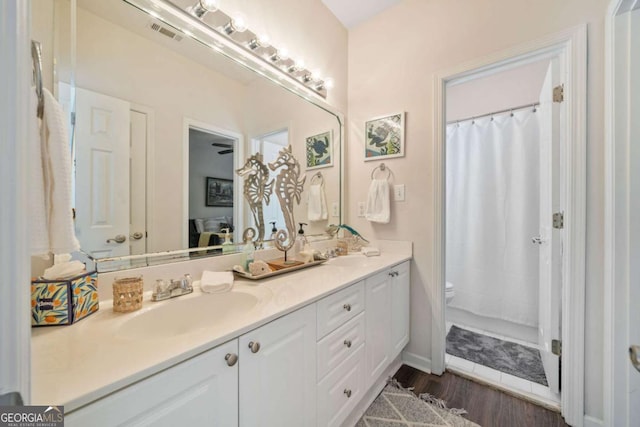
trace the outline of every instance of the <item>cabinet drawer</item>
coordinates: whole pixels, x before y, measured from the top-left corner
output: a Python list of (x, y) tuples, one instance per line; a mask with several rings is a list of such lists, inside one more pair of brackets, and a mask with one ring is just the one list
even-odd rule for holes
[(364, 283), (360, 282), (325, 298), (317, 303), (317, 335), (318, 339), (323, 337), (363, 311), (364, 307)]
[(364, 313), (360, 313), (359, 315), (334, 331), (317, 343), (317, 379), (320, 380), (337, 366), (350, 355), (356, 352), (356, 351), (365, 340), (365, 328)]
[(318, 385), (318, 414), (317, 425), (322, 427), (329, 426), (339, 426), (351, 412), (362, 397), (365, 391), (364, 386), (365, 381), (364, 364), (364, 343), (358, 349), (324, 379)]

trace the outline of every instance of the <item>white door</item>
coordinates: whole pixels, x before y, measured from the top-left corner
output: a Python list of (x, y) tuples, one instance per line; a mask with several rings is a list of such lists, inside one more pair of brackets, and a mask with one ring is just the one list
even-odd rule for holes
[(403, 349), (409, 341), (410, 329), (410, 262), (407, 261), (402, 264), (391, 269), (392, 278), (391, 297), (391, 340), (392, 348), (391, 359), (395, 358)]
[(628, 199), (629, 203), (629, 275), (628, 279), (629, 293), (626, 303), (628, 312), (627, 324), (624, 329), (628, 330), (628, 342), (626, 346), (630, 350), (631, 363), (627, 364), (629, 371), (628, 393), (629, 405), (628, 426), (634, 425), (640, 418), (640, 261), (640, 206), (640, 123), (638, 119), (640, 112), (640, 6), (637, 2), (634, 10), (630, 12), (628, 22), (630, 34), (628, 39), (629, 47), (629, 118), (629, 153), (628, 168), (629, 174), (628, 181), (630, 186)]
[(379, 378), (390, 362), (391, 344), (391, 316), (390, 312), (391, 290), (391, 277), (387, 271), (384, 271), (366, 279), (365, 284), (366, 350), (366, 371), (367, 375), (366, 384), (367, 389), (372, 385), (375, 380)]
[(239, 425), (245, 427), (262, 426), (293, 427), (316, 426), (316, 305), (312, 304), (244, 335), (239, 339), (240, 371), (239, 380), (240, 396), (239, 401), (240, 421)]
[(130, 130), (130, 103), (115, 98), (78, 88), (76, 92), (76, 128), (75, 132), (76, 162), (76, 233), (83, 250), (96, 257), (124, 256), (129, 254), (129, 152)]
[(553, 227), (553, 214), (561, 211), (559, 186), (560, 144), (560, 135), (559, 124), (561, 103), (553, 102), (553, 88), (559, 85), (559, 72), (557, 63), (554, 59), (549, 66), (540, 97), (539, 117), (540, 123), (540, 204), (540, 225), (539, 236), (534, 236), (533, 244), (539, 244), (539, 323), (538, 334), (540, 351), (548, 383), (552, 392), (559, 393), (559, 356), (552, 353), (552, 340), (560, 340), (561, 336), (560, 326), (561, 312), (561, 292), (562, 230)]
[(238, 377), (237, 340), (233, 340), (114, 393), (65, 416), (65, 423), (68, 427), (149, 426), (157, 427), (196, 426), (236, 427), (238, 423)]
[(131, 255), (143, 254), (147, 252), (146, 209), (146, 176), (147, 172), (146, 163), (148, 135), (147, 133), (148, 121), (148, 117), (146, 113), (131, 109), (130, 150), (130, 224), (129, 243)]

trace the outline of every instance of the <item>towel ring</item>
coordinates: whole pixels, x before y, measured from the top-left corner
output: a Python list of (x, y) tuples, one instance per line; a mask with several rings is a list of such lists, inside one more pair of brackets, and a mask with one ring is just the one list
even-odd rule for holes
[(371, 171), (371, 178), (373, 181), (375, 173), (378, 169), (383, 172), (386, 170), (387, 172), (387, 176), (386, 178), (388, 181), (391, 176), (391, 170), (383, 163), (382, 163)]
[(310, 182), (312, 185), (314, 182), (314, 180), (320, 180), (321, 185), (323, 182), (324, 184), (324, 178), (321, 172), (318, 172), (314, 174), (311, 179)]

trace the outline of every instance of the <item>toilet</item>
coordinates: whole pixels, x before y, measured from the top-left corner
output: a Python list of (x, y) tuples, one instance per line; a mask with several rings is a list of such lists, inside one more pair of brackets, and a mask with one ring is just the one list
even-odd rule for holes
[(450, 302), (451, 302), (455, 295), (454, 285), (451, 282), (447, 281), (446, 283), (445, 296), (447, 306)]

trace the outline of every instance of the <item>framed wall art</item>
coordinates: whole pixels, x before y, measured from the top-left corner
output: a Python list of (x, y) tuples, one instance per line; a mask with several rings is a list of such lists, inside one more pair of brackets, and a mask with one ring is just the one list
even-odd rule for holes
[(206, 206), (221, 207), (233, 207), (233, 202), (234, 198), (233, 191), (233, 180), (210, 177), (206, 177), (206, 187), (205, 204)]
[(332, 130), (306, 138), (306, 169), (308, 170), (333, 166), (333, 145)]
[(398, 113), (374, 118), (365, 122), (365, 160), (379, 160), (387, 158), (400, 157), (405, 156), (404, 138), (405, 112)]

